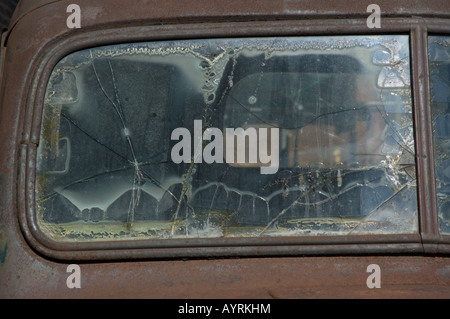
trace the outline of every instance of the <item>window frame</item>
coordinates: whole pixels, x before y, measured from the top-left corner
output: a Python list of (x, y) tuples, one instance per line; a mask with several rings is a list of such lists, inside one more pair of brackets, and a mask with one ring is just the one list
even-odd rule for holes
[[(400, 254), (450, 254), (450, 235), (441, 235), (439, 231), (435, 183), (428, 182), (435, 177), (433, 152), (427, 41), (428, 32), (450, 34), (450, 21), (442, 19), (402, 18), (382, 18), (383, 29), (369, 29), (365, 19), (294, 20), (290, 18), (282, 21), (222, 21), (218, 22), (182, 21), (173, 25), (104, 26), (97, 29), (86, 28), (53, 41), (42, 50), (33, 62), (32, 81), (26, 101), (19, 155), (17, 197), (19, 224), (26, 239), (34, 249), (48, 257), (60, 260), (119, 260), (142, 259), (280, 256), (321, 255)], [(331, 35), (407, 34), (410, 41), (410, 60), (414, 134), (415, 138), (419, 232), (414, 234), (351, 235), (302, 237), (169, 239), (155, 239), (66, 243), (53, 241), (40, 231), (37, 226), (34, 191), (37, 147), (39, 140), (44, 96), (48, 80), (53, 69), (60, 59), (75, 51), (95, 46), (132, 42), (166, 40), (237, 37), (316, 36)], [(334, 25), (331, 32), (327, 25)]]

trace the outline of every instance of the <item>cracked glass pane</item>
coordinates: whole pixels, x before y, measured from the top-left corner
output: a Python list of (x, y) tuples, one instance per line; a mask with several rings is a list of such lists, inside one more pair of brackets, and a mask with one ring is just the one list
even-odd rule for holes
[(437, 195), (439, 214), (439, 218), (440, 232), (450, 234), (450, 160), (449, 156), (450, 152), (450, 36), (429, 36), (429, 52), (430, 82), (431, 86), (433, 123), (435, 167)]
[(113, 45), (75, 52), (65, 57), (54, 68), (47, 87), (37, 159), (36, 200), (38, 228), (56, 241), (77, 241), (181, 238), (197, 238), (415, 233), (418, 228), (414, 143), (410, 81), (408, 36), (383, 36), (298, 37), (184, 40)]

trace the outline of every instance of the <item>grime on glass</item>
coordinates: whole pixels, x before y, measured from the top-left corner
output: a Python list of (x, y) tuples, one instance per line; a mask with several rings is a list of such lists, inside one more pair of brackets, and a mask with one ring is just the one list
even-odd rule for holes
[(192, 238), (418, 233), (418, 222), (408, 36), (398, 35), (354, 36), (210, 39), (145, 42), (97, 47), (71, 53), (62, 59), (54, 68), (47, 86), (37, 160), (36, 185), (36, 214), (39, 228), (51, 239), (59, 241), (81, 241)]

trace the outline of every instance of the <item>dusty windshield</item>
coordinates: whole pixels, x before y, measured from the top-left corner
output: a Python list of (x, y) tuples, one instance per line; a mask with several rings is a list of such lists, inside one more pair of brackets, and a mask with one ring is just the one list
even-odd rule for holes
[(444, 233), (450, 234), (450, 161), (449, 157), (450, 151), (450, 36), (429, 36), (429, 59), (431, 91), (432, 99), (433, 124), (435, 165), (437, 196), (439, 211), (439, 219), (440, 231)]
[(65, 241), (122, 239), (337, 235), (417, 232), (417, 205), (408, 36), (342, 36), (338, 37), (300, 37), (188, 40), (126, 44), (92, 48), (70, 54), (57, 64), (48, 83), (37, 160), (36, 191), (37, 218), (40, 229), (53, 239)]

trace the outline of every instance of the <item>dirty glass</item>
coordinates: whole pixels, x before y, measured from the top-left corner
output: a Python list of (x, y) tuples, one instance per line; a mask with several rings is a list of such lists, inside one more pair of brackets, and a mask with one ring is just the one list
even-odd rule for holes
[(429, 36), (429, 61), (433, 123), (433, 131), (435, 166), (437, 197), (439, 213), (438, 214), (440, 229), (442, 233), (450, 234), (450, 137), (450, 36)]
[(44, 104), (40, 140), (37, 152), (36, 195), (36, 217), (39, 229), (52, 239), (62, 241), (289, 236), (410, 233), (417, 232), (417, 205), (408, 36), (381, 36), (291, 37), (182, 40), (114, 45), (87, 49), (67, 55), (55, 66), (48, 83)]

